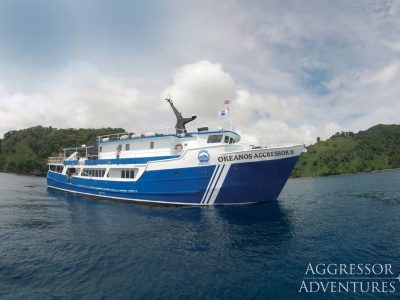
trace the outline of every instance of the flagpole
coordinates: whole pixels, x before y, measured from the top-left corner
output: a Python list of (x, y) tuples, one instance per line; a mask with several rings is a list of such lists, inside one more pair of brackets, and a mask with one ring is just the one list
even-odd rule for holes
[(227, 113), (231, 116), (229, 116), (230, 118), (230, 125), (232, 131), (233, 129), (233, 119), (231, 107), (231, 100), (226, 98), (224, 102)]
[(233, 119), (232, 112), (232, 108), (231, 106), (230, 115), (231, 131), (235, 130), (233, 128)]

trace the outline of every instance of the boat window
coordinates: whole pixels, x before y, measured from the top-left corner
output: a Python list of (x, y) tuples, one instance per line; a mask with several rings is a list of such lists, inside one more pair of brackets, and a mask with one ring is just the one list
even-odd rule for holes
[(208, 138), (207, 143), (220, 143), (222, 139), (223, 135), (210, 135)]
[(76, 173), (76, 169), (74, 168), (68, 168), (66, 174), (69, 176), (75, 175)]
[(225, 143), (229, 143), (229, 136), (225, 136), (224, 139), (224, 141)]
[(134, 169), (128, 169), (126, 170), (121, 170), (121, 178), (134, 178), (135, 176), (135, 174)]
[(126, 151), (130, 150), (130, 144), (125, 144), (125, 149)]
[(232, 144), (234, 143), (234, 139), (232, 137), (229, 139), (229, 143)]
[[(103, 177), (105, 173), (105, 169), (82, 169), (81, 175), (79, 176), (94, 177)], [(79, 170), (75, 173), (78, 174), (79, 174)]]
[(53, 165), (48, 166), (50, 167), (50, 170), (55, 172), (62, 173), (63, 169), (63, 166)]
[(102, 146), (99, 147), (99, 152), (102, 152)]
[(150, 149), (154, 149), (154, 141), (151, 141), (150, 144)]

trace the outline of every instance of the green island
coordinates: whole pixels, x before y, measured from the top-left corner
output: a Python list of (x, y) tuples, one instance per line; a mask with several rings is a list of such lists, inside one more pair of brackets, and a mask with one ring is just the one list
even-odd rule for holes
[(102, 135), (125, 132), (123, 128), (79, 129), (59, 129), (48, 127), (37, 126), (21, 130), (8, 132), (4, 134), (4, 138), (0, 140), (0, 171), (21, 174), (45, 176), (47, 172), (47, 159), (51, 156), (57, 156), (61, 153), (63, 148), (79, 146), (84, 144), (89, 145), (95, 145), (96, 137)]
[[(302, 154), (290, 177), (302, 177), (334, 175), (400, 168), (400, 125), (384, 125), (380, 124), (358, 133), (348, 132), (339, 132), (323, 142), (318, 137), (316, 143), (307, 147), (307, 152)], [(17, 131), (11, 131), (5, 134), (3, 139), (0, 139), (0, 171), (32, 175), (45, 176), (47, 171), (47, 157), (56, 156), (65, 148), (84, 144), (89, 145), (95, 145), (96, 136), (108, 134), (126, 132), (121, 128), (81, 129), (59, 129), (48, 127), (37, 126)]]
[(379, 124), (368, 129), (357, 133), (349, 132), (338, 132), (325, 141), (321, 141), (318, 137), (316, 143), (307, 147), (307, 152), (302, 154), (292, 173), (291, 177), (300, 177), (323, 176), (376, 171), (396, 168), (400, 168), (400, 125), (387, 125)]

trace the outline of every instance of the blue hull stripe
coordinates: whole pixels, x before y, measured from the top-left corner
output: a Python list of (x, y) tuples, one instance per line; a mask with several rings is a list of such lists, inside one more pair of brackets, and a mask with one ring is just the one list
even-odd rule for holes
[(214, 172), (210, 182), (209, 185), (208, 185), (204, 195), (202, 199), (201, 203), (205, 203), (204, 202), (207, 197), (209, 190), (210, 192), (210, 187), (211, 187), (213, 182), (220, 167), (220, 165), (217, 165), (217, 166)]
[(222, 165), (222, 167), (220, 171), (217, 179), (215, 183), (213, 188), (212, 189), (211, 193), (207, 200), (206, 204), (209, 204), (209, 202), (214, 192), (214, 190), (216, 186), (217, 185), (219, 180), (224, 168), (225, 168), (225, 165)]

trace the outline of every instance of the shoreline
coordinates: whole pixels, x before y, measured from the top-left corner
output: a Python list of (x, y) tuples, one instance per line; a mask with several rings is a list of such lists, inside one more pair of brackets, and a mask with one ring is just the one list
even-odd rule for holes
[(40, 175), (40, 174), (24, 173), (9, 172), (2, 170), (1, 172), (0, 170), (0, 174), (2, 173), (6, 174), (10, 174), (15, 175), (22, 176), (39, 177), (47, 177), (47, 174)]
[(399, 168), (395, 168), (385, 169), (380, 170), (366, 171), (350, 173), (337, 174), (325, 175), (312, 176), (296, 177), (289, 177), (289, 179), (305, 179), (320, 178), (324, 177), (341, 176), (347, 176), (361, 174), (375, 173), (391, 171), (398, 170), (400, 170), (400, 166)]

